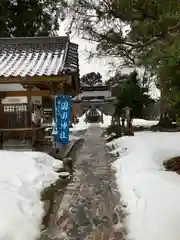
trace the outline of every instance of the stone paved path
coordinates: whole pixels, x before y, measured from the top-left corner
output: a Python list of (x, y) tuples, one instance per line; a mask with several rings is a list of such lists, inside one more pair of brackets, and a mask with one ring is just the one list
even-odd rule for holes
[(121, 218), (121, 212), (118, 216), (119, 195), (114, 182), (114, 174), (110, 167), (110, 159), (105, 150), (104, 140), (101, 136), (101, 131), (99, 125), (88, 128), (85, 138), (84, 145), (79, 154), (75, 170), (73, 181), (68, 186), (59, 210), (57, 214), (56, 227), (53, 232), (56, 232), (56, 239), (79, 240), (99, 240), (124, 239), (123, 228), (114, 228), (120, 225), (118, 224), (118, 218)]

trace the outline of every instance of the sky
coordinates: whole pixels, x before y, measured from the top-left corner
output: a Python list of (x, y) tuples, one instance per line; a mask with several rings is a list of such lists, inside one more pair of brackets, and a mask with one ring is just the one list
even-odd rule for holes
[(100, 72), (103, 77), (104, 80), (108, 80), (106, 79), (110, 78), (108, 77), (114, 73), (110, 73), (111, 69), (110, 62), (113, 60), (109, 58), (110, 59), (103, 57), (105, 58), (93, 58), (92, 60), (88, 60), (88, 50), (95, 50), (96, 46), (96, 45), (80, 38), (76, 37), (75, 37), (71, 40), (74, 42), (78, 44), (79, 46), (79, 58), (80, 70), (80, 74), (81, 76), (89, 72)]
[[(79, 45), (79, 56), (80, 72), (80, 76), (90, 72), (98, 72), (102, 75), (103, 79), (103, 81), (107, 80), (109, 77), (113, 75), (116, 69), (115, 68), (113, 69), (111, 65), (111, 62), (113, 62), (116, 60), (111, 57), (95, 58), (89, 61), (88, 58), (88, 51), (90, 51), (90, 50), (94, 52), (96, 48), (96, 44), (83, 39), (79, 36), (74, 36), (72, 37), (71, 38), (71, 42), (76, 43)], [(62, 22), (60, 25), (59, 35), (62, 36), (67, 35), (65, 34), (66, 28), (66, 23)], [(129, 69), (125, 69), (124, 67), (124, 72), (129, 72)]]
[[(77, 43), (79, 46), (79, 58), (80, 72), (80, 76), (82, 76), (90, 72), (99, 72), (102, 76), (102, 78), (103, 82), (109, 79), (109, 77), (114, 75), (118, 67), (118, 63), (116, 69), (116, 63), (114, 68), (112, 67), (111, 62), (113, 62), (118, 61), (111, 57), (95, 58), (89, 61), (88, 58), (88, 54), (87, 52), (91, 50), (94, 52), (96, 48), (96, 44), (83, 39), (79, 36), (72, 36), (71, 38), (70, 36), (71, 42)], [(61, 22), (60, 25), (59, 35), (61, 36), (65, 36), (66, 34), (66, 22)], [(150, 91), (151, 96), (155, 97), (153, 98), (158, 98), (160, 95), (159, 90), (153, 85), (151, 90)], [(129, 73), (133, 70), (132, 69), (124, 67), (120, 70), (124, 73)], [(140, 69), (138, 72), (142, 75), (144, 71)]]

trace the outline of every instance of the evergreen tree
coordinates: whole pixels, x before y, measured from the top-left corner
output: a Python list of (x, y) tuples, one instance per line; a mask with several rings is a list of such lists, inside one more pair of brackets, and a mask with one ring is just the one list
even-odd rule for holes
[(124, 74), (118, 71), (117, 71), (114, 76), (110, 77), (105, 83), (107, 86), (120, 85), (125, 81), (126, 81), (126, 80), (128, 76), (127, 74)]
[(102, 85), (102, 77), (100, 73), (91, 72), (89, 73), (88, 73), (81, 77), (80, 81), (81, 85), (82, 86), (86, 86), (90, 87), (94, 86), (98, 86)]
[(179, 72), (180, 40), (179, 34), (180, 32), (180, 5), (178, 1), (160, 0), (147, 1), (141, 0), (117, 0), (109, 1), (99, 0), (100, 1), (77, 0), (73, 1), (61, 0), (65, 8), (72, 14), (76, 24), (75, 29), (80, 32), (82, 37), (97, 42), (97, 54), (104, 56), (115, 56), (126, 64), (135, 67), (142, 66), (151, 71), (156, 77), (157, 83), (161, 92), (161, 112), (163, 113), (168, 106), (169, 98), (169, 92), (171, 88), (172, 78), (174, 78), (174, 73)]
[(122, 86), (126, 80), (127, 80), (128, 76), (127, 74), (124, 74), (119, 71), (117, 71), (114, 76), (110, 77), (105, 83), (106, 85), (111, 87), (111, 91), (112, 97), (117, 97)]
[(57, 30), (59, 26), (58, 26), (55, 15), (56, 15), (57, 0), (52, 1), (46, 0), (0, 0), (0, 37), (21, 37), (44, 36), (48, 36), (53, 30)]
[(131, 107), (132, 109), (133, 117), (140, 118), (144, 117), (143, 116), (143, 109), (151, 103), (154, 102), (148, 94), (148, 92), (149, 90), (147, 86), (142, 86), (142, 84), (140, 80), (136, 71), (133, 71), (129, 76), (126, 82), (123, 84), (119, 94), (116, 101), (115, 106), (115, 115), (121, 116), (120, 115), (122, 114), (122, 110), (127, 106)]

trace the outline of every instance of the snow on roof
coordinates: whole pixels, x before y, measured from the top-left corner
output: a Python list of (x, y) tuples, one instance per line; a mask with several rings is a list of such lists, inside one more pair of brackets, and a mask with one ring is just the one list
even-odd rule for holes
[(81, 99), (83, 97), (96, 97), (100, 96), (108, 98), (109, 97), (111, 97), (111, 91), (109, 90), (106, 90), (102, 91), (83, 91), (80, 95)]
[(66, 37), (32, 37), (30, 38), (26, 37), (24, 38), (0, 38), (0, 76), (7, 77), (23, 77), (30, 76), (28, 77), (39, 76), (46, 76), (57, 75), (61, 74), (65, 70), (78, 70), (78, 45), (73, 43), (69, 43), (68, 38)]

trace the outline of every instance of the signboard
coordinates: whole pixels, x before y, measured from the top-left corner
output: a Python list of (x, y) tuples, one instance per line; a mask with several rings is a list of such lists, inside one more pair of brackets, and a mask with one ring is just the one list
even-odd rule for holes
[(68, 144), (69, 140), (69, 133), (70, 123), (71, 105), (71, 97), (69, 96), (65, 96), (61, 95), (63, 96), (57, 96), (56, 99), (56, 104), (55, 102), (56, 110), (56, 124), (57, 136), (57, 140), (61, 142), (63, 144)]

